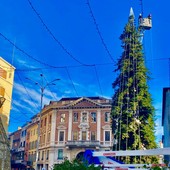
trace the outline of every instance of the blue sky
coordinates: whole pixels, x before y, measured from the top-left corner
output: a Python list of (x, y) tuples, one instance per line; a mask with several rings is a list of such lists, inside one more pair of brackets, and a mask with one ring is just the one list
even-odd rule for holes
[[(113, 94), (112, 83), (116, 76), (112, 59), (116, 60), (120, 56), (122, 51), (119, 38), (128, 19), (130, 8), (132, 6), (136, 17), (136, 24), (138, 16), (141, 11), (140, 0), (80, 0), (76, 0), (72, 1), (68, 0), (54, 0), (46, 1), (20, 0), (16, 1), (10, 0), (1, 0), (0, 5), (0, 21), (1, 25), (0, 30), (0, 56), (1, 56), (16, 67), (13, 94), (9, 131), (12, 132), (16, 130), (18, 126), (21, 126), (40, 110), (40, 88), (26, 78), (26, 77), (42, 84), (40, 74), (43, 74), (43, 80), (45, 84), (57, 78), (62, 80), (56, 81), (56, 85), (45, 88), (44, 104), (48, 104), (50, 100), (57, 100), (63, 97), (88, 96), (102, 96), (111, 98)], [(153, 105), (155, 106), (157, 118), (156, 122), (157, 126), (156, 130), (157, 142), (161, 139), (162, 130), (161, 126), (162, 102), (162, 88), (169, 86), (170, 79), (169, 64), (169, 59), (170, 53), (168, 44), (170, 25), (170, 21), (168, 13), (170, 2), (167, 0), (163, 1), (143, 0), (143, 7), (144, 17), (151, 13), (153, 18), (153, 28), (149, 31), (145, 32), (144, 42), (145, 62), (151, 73), (151, 78), (149, 85), (153, 100)], [(42, 19), (41, 21), (36, 14), (34, 8)]]

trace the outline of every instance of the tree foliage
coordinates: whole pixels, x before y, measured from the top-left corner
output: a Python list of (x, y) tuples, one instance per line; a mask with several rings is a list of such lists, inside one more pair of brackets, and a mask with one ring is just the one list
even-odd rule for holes
[(93, 165), (88, 165), (83, 162), (80, 161), (75, 159), (75, 161), (74, 159), (71, 163), (69, 160), (65, 160), (63, 163), (55, 165), (53, 170), (99, 170), (102, 168), (100, 167), (96, 167)]
[[(116, 79), (112, 84), (114, 91), (112, 107), (112, 128), (114, 136), (114, 143), (113, 150), (131, 150), (142, 149), (144, 148), (149, 149), (156, 148), (156, 145), (154, 132), (155, 122), (154, 124), (155, 114), (154, 116), (155, 111), (152, 102), (151, 96), (147, 83), (149, 79), (149, 72), (146, 67), (144, 61), (144, 57), (142, 44), (140, 40), (140, 31), (134, 24), (134, 16), (130, 16), (128, 22), (125, 27), (123, 32), (120, 37), (122, 45), (123, 51), (121, 56), (118, 60), (115, 71), (119, 73)], [(133, 162), (134, 160), (129, 159), (129, 162)]]

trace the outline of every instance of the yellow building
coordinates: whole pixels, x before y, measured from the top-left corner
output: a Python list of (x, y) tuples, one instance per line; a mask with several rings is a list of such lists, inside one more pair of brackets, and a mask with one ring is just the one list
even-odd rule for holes
[(32, 117), (32, 121), (29, 124), (27, 128), (26, 143), (25, 153), (26, 157), (25, 155), (25, 160), (28, 161), (28, 165), (31, 167), (35, 168), (36, 164), (36, 159), (37, 143), (38, 135), (37, 133), (38, 129), (37, 131), (38, 127), (38, 120), (39, 120), (37, 116), (33, 116), (35, 117)]
[[(8, 128), (10, 113), (12, 97), (13, 84), (14, 76), (14, 72), (15, 68), (1, 57), (0, 58), (0, 100), (3, 104), (1, 108), (0, 109), (0, 116), (2, 120), (4, 128), (7, 133)], [(3, 102), (3, 98), (4, 100), (5, 98), (4, 103)]]

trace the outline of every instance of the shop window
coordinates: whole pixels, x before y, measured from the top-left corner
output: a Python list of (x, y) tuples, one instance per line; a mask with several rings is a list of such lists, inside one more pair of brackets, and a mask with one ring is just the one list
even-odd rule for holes
[(59, 160), (63, 159), (63, 149), (58, 149), (58, 159), (61, 159)]

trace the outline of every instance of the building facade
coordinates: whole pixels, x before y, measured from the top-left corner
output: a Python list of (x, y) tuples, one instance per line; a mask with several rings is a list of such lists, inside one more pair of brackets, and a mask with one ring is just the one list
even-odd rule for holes
[(1, 108), (0, 109), (0, 116), (5, 130), (7, 133), (9, 120), (11, 106), (12, 96), (13, 82), (14, 76), (14, 72), (15, 68), (1, 57), (0, 58), (0, 100), (5, 99), (5, 100)]
[(38, 130), (38, 126), (39, 120), (37, 116), (34, 116), (27, 126), (26, 134), (26, 138), (25, 153), (25, 160), (27, 163), (27, 168), (35, 168), (36, 164), (35, 165), (36, 159), (37, 146), (38, 132), (37, 134)]
[(41, 114), (42, 114), (41, 120), (40, 137), (39, 154), (38, 165), (39, 169), (43, 168), (43, 167), (47, 170), (51, 168), (55, 164), (61, 163), (65, 159), (71, 160), (75, 158), (80, 158), (86, 149), (101, 150), (111, 150), (113, 143), (110, 115), (111, 109), (111, 105), (110, 100), (100, 97), (82, 97), (80, 98), (63, 98), (57, 102), (52, 102), (42, 110)]
[[(49, 170), (56, 164), (62, 163), (65, 159), (72, 160), (76, 158), (81, 158), (83, 154), (86, 149), (99, 150), (112, 150), (113, 140), (110, 115), (111, 109), (111, 100), (101, 97), (76, 97), (74, 98), (63, 98), (58, 101), (52, 101), (42, 109), (40, 113), (33, 117), (24, 130), (22, 128), (21, 135), (26, 132), (26, 137), (20, 140), (20, 146), (25, 146), (24, 153), (24, 159), (27, 163), (27, 168), (33, 168), (38, 167), (38, 170), (42, 170), (43, 167), (45, 170)], [(37, 157), (37, 163), (36, 160), (36, 155)]]
[[(170, 147), (170, 88), (163, 88), (163, 99), (162, 104), (163, 102), (162, 107), (162, 124), (164, 133), (163, 140), (163, 146), (166, 147)], [(170, 161), (170, 156), (168, 155), (166, 156), (164, 156), (164, 160), (168, 161), (169, 163)]]
[(21, 165), (22, 151), (21, 153), (20, 147), (21, 133), (21, 129), (18, 129), (18, 130), (12, 133), (9, 138), (11, 142), (9, 143), (12, 143), (11, 154), (11, 169), (14, 170), (18, 170)]

